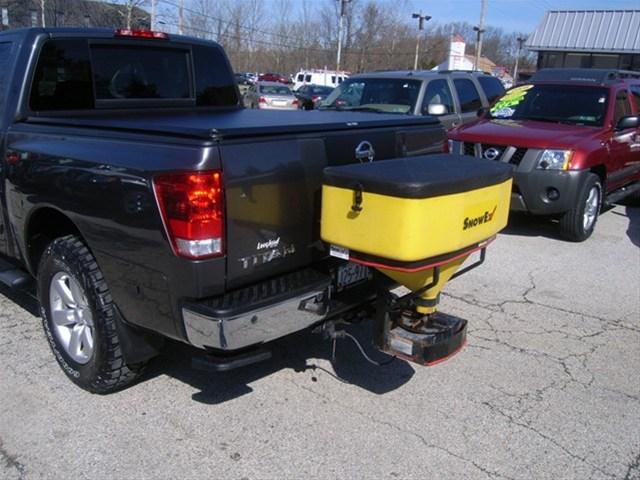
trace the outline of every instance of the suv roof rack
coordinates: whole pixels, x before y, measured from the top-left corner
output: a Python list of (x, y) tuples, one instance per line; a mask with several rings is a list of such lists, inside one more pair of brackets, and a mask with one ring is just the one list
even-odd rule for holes
[(478, 74), (482, 74), (491, 75), (491, 73), (486, 71), (478, 70), (466, 70), (456, 69), (452, 69), (450, 70), (438, 70), (434, 72), (439, 73), (465, 73)]
[(529, 81), (572, 81), (602, 84), (616, 82), (621, 80), (630, 78), (635, 79), (640, 79), (640, 72), (612, 69), (597, 69), (575, 68), (552, 68), (540, 70), (533, 75)]

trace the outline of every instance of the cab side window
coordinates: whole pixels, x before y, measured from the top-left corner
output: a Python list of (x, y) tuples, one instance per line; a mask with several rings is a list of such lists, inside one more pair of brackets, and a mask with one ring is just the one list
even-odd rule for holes
[(421, 110), (423, 115), (428, 115), (428, 106), (434, 104), (441, 104), (445, 106), (448, 114), (454, 113), (455, 111), (452, 95), (447, 80), (443, 79), (437, 79), (429, 82), (426, 89)]
[(474, 84), (470, 79), (454, 79), (454, 84), (460, 103), (461, 113), (476, 111), (482, 107), (480, 96)]
[(632, 85), (630, 88), (632, 95), (633, 98), (635, 102), (636, 108), (636, 113), (640, 115), (640, 86)]
[(619, 91), (616, 96), (614, 116), (614, 125), (617, 125), (621, 118), (626, 116), (631, 115), (631, 108), (627, 92), (625, 91)]
[(481, 76), (477, 78), (477, 79), (483, 89), (489, 103), (492, 104), (505, 93), (505, 89), (501, 81), (495, 77), (487, 76)]

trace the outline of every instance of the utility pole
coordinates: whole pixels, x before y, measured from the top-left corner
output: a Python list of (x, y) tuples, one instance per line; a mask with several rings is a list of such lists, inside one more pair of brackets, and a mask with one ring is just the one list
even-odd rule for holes
[(517, 54), (513, 73), (513, 82), (515, 86), (517, 84), (517, 80), (518, 70), (519, 59), (521, 55), (521, 51), (523, 47), (523, 45), (527, 38), (519, 37), (515, 40), (517, 40), (518, 44)]
[(42, 25), (41, 25), (43, 28), (46, 27), (45, 8), (45, 0), (41, 0), (41, 21)]
[(416, 47), (414, 63), (414, 70), (418, 70), (419, 50), (420, 44), (421, 34), (424, 29), (424, 22), (429, 20), (433, 17), (426, 15), (422, 16), (422, 11), (419, 13), (413, 13), (411, 18), (418, 19), (419, 24), (417, 37), (416, 40)]
[(180, 0), (179, 5), (179, 13), (178, 11), (179, 16), (179, 20), (178, 33), (181, 35), (185, 34), (184, 33), (184, 0)]
[(352, 0), (336, 0), (340, 2), (340, 12), (338, 32), (338, 42), (337, 53), (336, 70), (340, 72), (341, 62), (341, 58), (342, 42), (344, 23), (344, 18), (346, 11), (346, 5)]
[(485, 31), (484, 27), (484, 23), (486, 11), (486, 6), (487, 0), (481, 0), (481, 8), (480, 21), (478, 26), (474, 26), (473, 30), (477, 32), (476, 45), (476, 52), (475, 59), (474, 70), (478, 70), (481, 55), (482, 45), (482, 36)]

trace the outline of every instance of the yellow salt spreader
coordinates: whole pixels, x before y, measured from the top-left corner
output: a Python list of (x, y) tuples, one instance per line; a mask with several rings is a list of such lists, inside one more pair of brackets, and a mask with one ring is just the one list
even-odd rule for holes
[[(440, 293), (447, 282), (483, 263), (487, 246), (507, 223), (512, 185), (512, 168), (509, 164), (457, 155), (429, 155), (325, 168), (322, 191), (321, 238), (330, 245), (331, 256), (374, 268), (378, 273), (380, 286), (377, 300), (374, 339), (376, 346), (386, 353), (425, 365), (435, 364), (459, 351), (466, 342), (467, 320), (436, 311)], [(401, 296), (389, 293), (389, 279), (408, 288), (410, 292)], [(466, 259), (476, 251), (480, 259), (461, 269)]]

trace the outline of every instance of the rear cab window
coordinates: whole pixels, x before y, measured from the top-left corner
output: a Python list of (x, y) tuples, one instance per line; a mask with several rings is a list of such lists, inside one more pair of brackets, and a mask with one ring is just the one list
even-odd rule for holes
[(454, 81), (454, 86), (456, 90), (460, 104), (461, 113), (476, 111), (482, 107), (482, 102), (478, 91), (474, 84), (471, 80), (462, 78), (456, 78)]
[(214, 46), (151, 43), (143, 41), (122, 41), (106, 39), (52, 39), (44, 43), (39, 56), (29, 98), (29, 105), (32, 111), (85, 110), (96, 108), (124, 108), (138, 106), (150, 106), (154, 107), (173, 106), (229, 107), (238, 105), (235, 80), (221, 50)]

